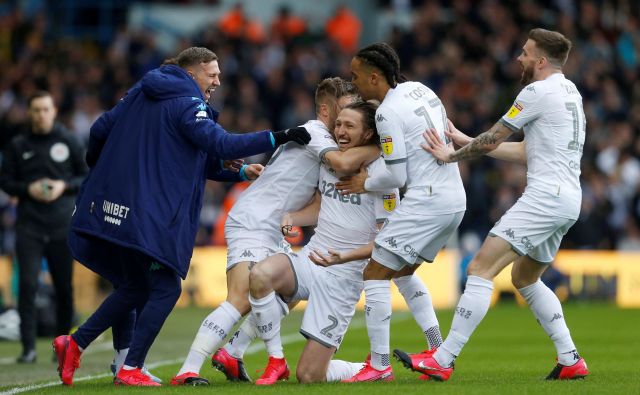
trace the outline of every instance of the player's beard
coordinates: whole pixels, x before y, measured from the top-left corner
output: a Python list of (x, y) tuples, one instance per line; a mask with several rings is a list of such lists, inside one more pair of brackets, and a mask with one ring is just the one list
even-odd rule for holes
[(523, 65), (523, 70), (521, 78), (521, 84), (525, 86), (529, 84), (533, 81), (533, 71), (534, 71), (533, 67), (528, 67), (525, 65)]

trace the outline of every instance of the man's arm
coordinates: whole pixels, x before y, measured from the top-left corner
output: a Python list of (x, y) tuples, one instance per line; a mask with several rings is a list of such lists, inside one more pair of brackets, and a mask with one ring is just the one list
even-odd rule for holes
[(317, 190), (312, 199), (307, 206), (297, 211), (284, 214), (281, 221), (281, 230), (284, 236), (297, 236), (297, 232), (292, 232), (293, 226), (305, 226), (316, 225), (317, 223), (321, 202), (321, 197)]
[(327, 167), (334, 170), (339, 175), (347, 175), (355, 173), (362, 167), (367, 165), (372, 162), (380, 156), (380, 149), (374, 145), (365, 145), (367, 146), (354, 147), (344, 151), (329, 151), (324, 156), (324, 162)]
[[(494, 150), (488, 153), (487, 155), (494, 158), (526, 165), (526, 147), (524, 141), (519, 142), (503, 142)], [(473, 139), (455, 127), (449, 119), (448, 122), (449, 129), (445, 131), (445, 135), (458, 146), (463, 147), (470, 143)]]
[[(373, 250), (374, 241), (371, 242), (358, 248), (342, 252), (329, 249), (326, 255), (318, 250), (311, 251), (308, 258), (314, 263), (320, 266), (329, 266), (339, 264), (343, 264), (348, 262), (366, 259), (370, 258)], [(377, 224), (378, 229), (382, 229), (383, 223)]]
[(487, 154), (495, 149), (514, 132), (511, 129), (500, 122), (498, 122), (489, 130), (481, 134), (459, 150), (454, 151), (452, 147), (444, 144), (440, 139), (435, 130), (428, 130), (423, 135), (427, 142), (420, 145), (439, 160), (449, 163), (478, 157)]
[(180, 116), (180, 127), (185, 136), (194, 144), (212, 156), (225, 160), (246, 157), (270, 151), (280, 145), (291, 141), (301, 144), (306, 144), (311, 140), (308, 133), (303, 127), (292, 128), (285, 131), (272, 132), (268, 130), (241, 134), (230, 134), (215, 121), (209, 117), (205, 103), (198, 101), (190, 101)]

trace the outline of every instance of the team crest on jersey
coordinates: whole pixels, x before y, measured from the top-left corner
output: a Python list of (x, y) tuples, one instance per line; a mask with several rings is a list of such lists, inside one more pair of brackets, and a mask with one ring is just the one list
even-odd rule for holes
[(70, 152), (69, 147), (65, 143), (60, 142), (53, 144), (50, 150), (50, 156), (53, 161), (60, 163), (65, 161), (69, 158)]
[(391, 212), (395, 209), (396, 205), (396, 195), (394, 194), (386, 194), (382, 196), (383, 200), (383, 206), (386, 211)]
[(391, 137), (385, 137), (380, 139), (381, 146), (383, 151), (385, 155), (390, 155), (393, 151), (393, 142)]
[(511, 119), (515, 118), (523, 109), (523, 107), (520, 103), (516, 102), (514, 102), (514, 103), (510, 109), (507, 114), (507, 117)]

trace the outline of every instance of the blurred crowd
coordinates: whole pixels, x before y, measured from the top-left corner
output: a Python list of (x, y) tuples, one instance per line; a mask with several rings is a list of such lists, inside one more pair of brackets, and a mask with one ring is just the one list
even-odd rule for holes
[[(409, 79), (423, 82), (439, 95), (456, 127), (474, 136), (486, 130), (504, 114), (519, 91), (520, 67), (515, 61), (531, 27), (542, 27), (561, 31), (575, 43), (564, 70), (567, 77), (575, 82), (583, 96), (587, 121), (587, 134), (582, 165), (583, 201), (580, 218), (565, 239), (564, 248), (640, 250), (640, 4), (631, 0), (605, 0), (577, 1), (561, 0), (502, 2), (495, 0), (390, 1), (376, 3), (389, 27), (387, 41), (399, 52), (402, 70)], [(223, 82), (212, 98), (212, 105), (221, 111), (220, 122), (227, 130), (241, 132), (292, 127), (315, 117), (313, 94), (317, 82), (327, 75), (349, 77), (349, 62), (358, 45), (372, 42), (371, 38), (361, 37), (362, 23), (354, 12), (340, 6), (320, 31), (310, 31), (305, 20), (283, 6), (268, 26), (249, 19), (237, 5), (193, 37), (183, 37), (174, 53), (161, 53), (149, 31), (131, 31), (122, 23), (107, 46), (101, 46), (91, 39), (62, 37), (45, 11), (28, 18), (17, 9), (0, 9), (0, 147), (26, 127), (26, 99), (39, 88), (51, 91), (59, 108), (59, 120), (86, 142), (90, 126), (102, 112), (112, 107), (143, 74), (186, 47), (194, 45), (209, 47), (219, 55)], [(524, 191), (526, 168), (485, 158), (460, 165), (468, 197), (468, 209), (461, 228), (462, 240), (479, 240)], [(237, 189), (227, 193), (231, 186), (212, 182), (208, 185), (198, 239), (200, 246), (220, 240), (221, 220)], [(2, 253), (12, 252), (12, 227), (15, 216), (13, 201), (0, 192)], [(269, 158), (256, 157), (249, 160), (264, 162)]]

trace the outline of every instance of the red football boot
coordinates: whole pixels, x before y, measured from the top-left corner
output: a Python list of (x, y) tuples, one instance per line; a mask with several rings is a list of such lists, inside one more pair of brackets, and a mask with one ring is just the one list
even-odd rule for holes
[(586, 362), (584, 358), (580, 358), (574, 365), (568, 366), (558, 363), (554, 369), (550, 373), (546, 378), (546, 380), (569, 380), (582, 379), (586, 377), (589, 373)]
[(161, 384), (154, 382), (150, 377), (143, 373), (141, 368), (137, 368), (130, 370), (126, 370), (122, 367), (114, 379), (114, 385), (135, 386), (161, 386)]
[[(432, 379), (439, 381), (447, 381), (450, 377), (453, 371), (453, 366), (449, 367), (441, 367), (433, 357), (433, 355), (437, 349), (428, 350), (421, 353), (411, 354), (406, 353), (400, 350), (396, 349), (394, 353), (395, 358), (403, 364), (407, 368), (417, 372), (425, 374)], [(421, 375), (420, 379), (423, 379)]]
[(228, 353), (224, 348), (221, 348), (216, 351), (212, 357), (212, 366), (224, 374), (229, 381), (236, 381), (251, 382), (251, 379), (246, 370), (242, 359), (235, 358)]
[(56, 337), (53, 342), (52, 345), (58, 361), (58, 372), (63, 384), (69, 386), (73, 385), (73, 378), (75, 371), (79, 368), (81, 353), (76, 343), (71, 336), (65, 335)]
[(208, 380), (202, 377), (198, 374), (194, 372), (186, 372), (182, 374), (173, 377), (170, 383), (171, 385), (176, 386), (182, 385), (187, 386), (202, 386), (210, 384)]
[(285, 358), (276, 358), (269, 356), (268, 364), (260, 378), (256, 380), (255, 385), (271, 385), (275, 384), (278, 380), (288, 380), (290, 373), (288, 366), (286, 362)]
[(394, 378), (391, 366), (383, 370), (378, 370), (372, 367), (368, 358), (361, 370), (352, 377), (350, 379), (342, 380), (342, 382), (347, 383), (361, 382), (382, 381), (390, 381), (394, 380)]

